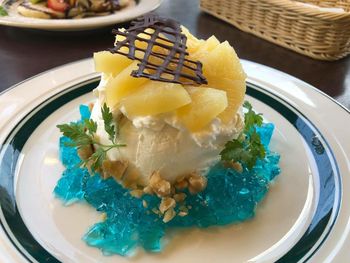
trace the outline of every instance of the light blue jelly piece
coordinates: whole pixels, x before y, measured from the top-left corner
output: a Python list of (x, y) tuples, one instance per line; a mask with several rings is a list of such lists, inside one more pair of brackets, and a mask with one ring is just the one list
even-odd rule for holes
[(280, 155), (274, 152), (267, 151), (266, 153), (266, 157), (262, 160), (258, 160), (254, 168), (253, 167), (253, 172), (265, 178), (269, 181), (271, 181), (280, 173), (280, 169), (279, 165)]
[(161, 239), (165, 234), (164, 228), (165, 228), (163, 223), (162, 222), (158, 222), (153, 224), (152, 228), (141, 227), (143, 228), (139, 230), (139, 243), (146, 251), (153, 252), (159, 252), (163, 249), (163, 244), (161, 243)]
[(264, 123), (259, 127), (260, 126), (255, 126), (257, 132), (260, 136), (261, 137), (261, 141), (265, 148), (267, 148), (269, 144), (272, 137), (273, 132), (275, 127), (274, 124), (270, 123)]
[(83, 239), (87, 244), (91, 246), (100, 248), (105, 255), (120, 254), (118, 255), (126, 256), (132, 254), (137, 245), (137, 236), (136, 229), (128, 222), (117, 222), (107, 219), (106, 221), (95, 224), (84, 236)]
[(70, 167), (65, 170), (62, 175), (54, 189), (54, 193), (58, 198), (62, 200), (65, 205), (69, 205), (77, 201), (84, 199), (84, 193), (85, 195), (84, 186), (85, 182), (90, 175), (86, 169), (82, 169), (77, 167), (75, 168)]
[(59, 157), (63, 165), (67, 167), (75, 167), (80, 165), (78, 164), (82, 161), (81, 160), (78, 155), (77, 152), (76, 148), (75, 148), (67, 146), (65, 144), (70, 142), (70, 139), (64, 136), (60, 138), (59, 145)]
[(91, 113), (89, 107), (86, 105), (80, 105), (79, 109), (81, 117), (82, 122), (85, 119), (90, 119), (91, 115)]

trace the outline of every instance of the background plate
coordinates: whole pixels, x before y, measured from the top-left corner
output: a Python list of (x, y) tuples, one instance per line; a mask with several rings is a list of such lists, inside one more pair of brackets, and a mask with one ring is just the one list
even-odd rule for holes
[[(137, 17), (152, 11), (158, 7), (161, 3), (161, 0), (139, 0), (139, 2), (136, 6), (132, 6), (118, 11), (113, 14), (105, 16), (79, 19), (41, 19), (25, 17), (18, 14), (16, 10), (10, 9), (9, 16), (0, 17), (0, 25), (4, 25), (17, 27), (48, 30), (57, 31), (65, 31), (86, 30), (93, 29), (105, 26), (123, 22), (131, 20)], [(0, 0), (0, 4), (5, 1)]]

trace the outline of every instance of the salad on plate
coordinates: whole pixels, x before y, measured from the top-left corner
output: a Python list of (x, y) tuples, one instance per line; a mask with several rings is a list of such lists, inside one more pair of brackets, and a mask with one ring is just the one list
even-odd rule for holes
[(26, 17), (44, 19), (73, 19), (89, 17), (102, 16), (108, 15), (117, 12), (122, 9), (135, 5), (137, 3), (133, 0), (26, 0), (22, 1), (19, 1), (15, 3), (17, 11), (19, 14)]

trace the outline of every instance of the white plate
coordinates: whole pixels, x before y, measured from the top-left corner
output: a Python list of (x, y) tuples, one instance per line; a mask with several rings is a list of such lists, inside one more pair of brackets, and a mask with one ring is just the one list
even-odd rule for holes
[[(119, 11), (117, 11), (113, 14), (99, 17), (95, 17), (79, 19), (42, 19), (25, 17), (18, 14), (14, 8), (10, 8), (8, 16), (0, 17), (0, 25), (36, 29), (41, 29), (55, 31), (63, 31), (86, 30), (93, 29), (118, 23), (125, 22), (152, 11), (156, 9), (160, 5), (162, 0), (139, 0), (137, 5), (128, 7)], [(0, 6), (3, 1), (5, 3), (7, 0), (0, 1)]]
[(97, 248), (89, 247), (80, 239), (88, 227), (100, 219), (100, 215), (85, 204), (76, 204), (66, 208), (53, 196), (52, 191), (63, 170), (58, 158), (58, 139), (60, 135), (54, 125), (78, 119), (78, 105), (92, 101), (91, 89), (96, 86), (98, 75), (93, 72), (93, 61), (89, 59), (72, 63), (46, 72), (17, 85), (0, 95), (0, 193), (0, 262), (119, 262), (243, 262), (294, 262), (298, 261), (327, 262), (350, 262), (350, 256), (347, 249), (350, 244), (349, 232), (350, 206), (350, 189), (349, 166), (350, 140), (345, 126), (350, 120), (349, 112), (322, 93), (305, 83), (281, 72), (249, 61), (242, 61), (248, 76), (247, 98), (258, 112), (262, 112), (267, 120), (275, 123), (276, 127), (271, 146), (273, 150), (280, 152), (282, 172), (258, 209), (254, 219), (241, 224), (204, 230), (193, 229), (180, 232), (170, 239), (166, 249), (160, 254), (139, 253), (137, 257), (130, 260), (119, 256), (104, 257)]

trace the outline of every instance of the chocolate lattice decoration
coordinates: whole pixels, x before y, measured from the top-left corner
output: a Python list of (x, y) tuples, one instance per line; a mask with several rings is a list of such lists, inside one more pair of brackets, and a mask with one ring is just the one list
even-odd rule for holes
[[(208, 84), (202, 73), (202, 64), (198, 61), (193, 61), (187, 58), (186, 45), (187, 37), (181, 33), (180, 24), (174, 20), (160, 17), (154, 14), (148, 14), (133, 21), (127, 30), (112, 30), (114, 34), (122, 36), (124, 39), (120, 41), (116, 41), (114, 48), (110, 49), (111, 53), (116, 53), (124, 55), (131, 59), (140, 61), (137, 70), (132, 71), (131, 76), (136, 77), (143, 77), (158, 81), (177, 83), (189, 85), (198, 84)], [(145, 47), (144, 49), (136, 46), (136, 40)]]

